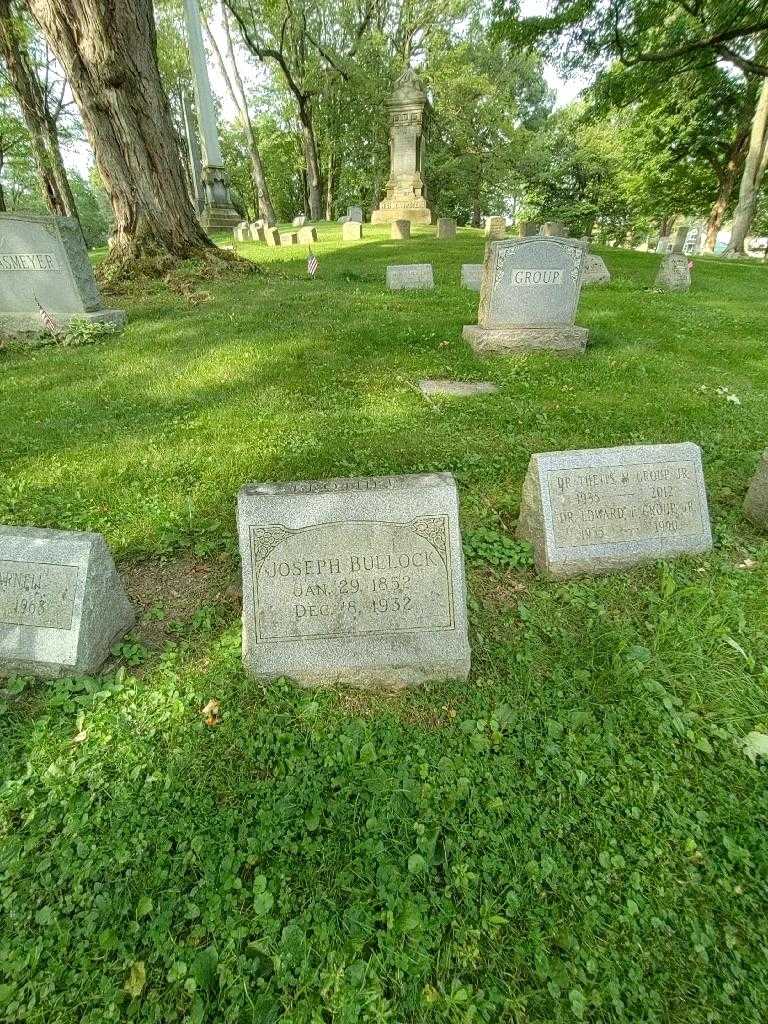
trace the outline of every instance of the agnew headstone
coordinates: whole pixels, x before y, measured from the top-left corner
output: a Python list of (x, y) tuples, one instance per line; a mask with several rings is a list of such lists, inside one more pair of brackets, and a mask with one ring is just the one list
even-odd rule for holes
[(470, 665), (466, 610), (466, 592), (455, 480), (447, 473), (406, 476), (371, 477), (247, 485), (238, 497), (238, 525), (243, 574), (243, 658), (247, 672), (266, 679), (288, 677), (306, 685), (345, 683), (362, 687), (395, 689), (424, 681), (467, 677)]
[(97, 534), (0, 526), (0, 675), (30, 675), (47, 678), (94, 673), (106, 658), (114, 642), (132, 627), (135, 617), (103, 537)]
[(690, 443), (663, 445), (647, 445), (539, 454), (532, 455), (524, 484), (517, 536), (533, 543), (536, 569), (545, 576), (560, 577), (617, 571), (642, 562), (686, 554), (698, 554), (712, 549), (712, 538), (700, 448)]

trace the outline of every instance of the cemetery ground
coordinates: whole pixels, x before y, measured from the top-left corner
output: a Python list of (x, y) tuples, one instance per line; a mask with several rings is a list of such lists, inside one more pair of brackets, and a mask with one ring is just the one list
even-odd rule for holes
[[(365, 226), (363, 242), (341, 244), (338, 225), (320, 227), (318, 278), (306, 278), (306, 248), (238, 247), (267, 273), (194, 284), (184, 296), (153, 284), (110, 299), (130, 314), (125, 332), (82, 346), (0, 352), (0, 522), (103, 532), (139, 611), (139, 623), (98, 678), (11, 682), (1, 703), (0, 1021), (94, 1024), (110, 1021), (314, 1022), (761, 1022), (768, 1017), (766, 767), (745, 755), (743, 737), (768, 726), (768, 542), (742, 517), (742, 499), (767, 438), (766, 267), (697, 258), (687, 295), (651, 291), (659, 256), (603, 251), (613, 283), (583, 290), (577, 320), (592, 332), (586, 356), (478, 359), (461, 339), (461, 326), (476, 322), (478, 296), (458, 287), (460, 264), (483, 259), (480, 231), (440, 242), (416, 227), (411, 242), (390, 242), (388, 229)], [(469, 684), (432, 685), (391, 695), (256, 684), (241, 671), (235, 496), (243, 482), (450, 470), (458, 479), (468, 573), (473, 669)], [(531, 452), (678, 441), (701, 444), (715, 536), (713, 553), (605, 577), (549, 583), (534, 576), (529, 549), (513, 539), (523, 479)], [(384, 267), (403, 262), (433, 262), (435, 291), (387, 293)], [(421, 397), (422, 377), (492, 381), (499, 392), (471, 398)]]

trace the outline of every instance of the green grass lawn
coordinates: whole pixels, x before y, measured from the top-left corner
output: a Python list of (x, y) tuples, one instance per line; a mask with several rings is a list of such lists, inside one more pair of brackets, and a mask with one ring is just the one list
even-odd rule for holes
[[(460, 263), (482, 261), (483, 236), (468, 229), (446, 243), (417, 228), (411, 242), (389, 242), (387, 229), (366, 228), (363, 242), (341, 245), (338, 225), (320, 228), (318, 278), (306, 279), (306, 248), (238, 247), (268, 273), (199, 284), (199, 305), (157, 284), (111, 300), (130, 312), (125, 332), (89, 346), (0, 352), (0, 522), (103, 532), (140, 611), (139, 624), (101, 677), (11, 685), (0, 710), (0, 1020), (47, 1024), (190, 1021), (217, 1024), (400, 1022), (732, 1022), (762, 1024), (768, 1019), (768, 773), (740, 750), (741, 736), (768, 727), (768, 543), (741, 517), (742, 498), (768, 436), (768, 268), (697, 259), (688, 295), (652, 292), (659, 256), (605, 251), (613, 283), (584, 291), (576, 321), (592, 332), (586, 356), (568, 361), (547, 355), (480, 361), (460, 338), (462, 325), (476, 322), (477, 295), (458, 288)], [(245, 481), (451, 470), (458, 480), (469, 584), (473, 670), (469, 684), (439, 685), (391, 696), (258, 685), (241, 672), (234, 500)], [(512, 540), (524, 473), (532, 451), (678, 441), (702, 445), (716, 542), (713, 554), (599, 578), (552, 584), (535, 578), (526, 549)], [(425, 401), (415, 387), (420, 377), (496, 381), (496, 396)], [(386, 263), (427, 261), (436, 267), (434, 292), (387, 293)], [(221, 701), (222, 724), (207, 727), (200, 710), (211, 697)]]

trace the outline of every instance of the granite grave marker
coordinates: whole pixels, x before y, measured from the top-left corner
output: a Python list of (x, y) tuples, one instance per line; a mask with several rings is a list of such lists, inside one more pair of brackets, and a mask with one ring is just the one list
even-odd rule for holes
[(491, 240), (498, 239), (502, 239), (506, 237), (506, 218), (503, 216), (488, 216), (485, 220), (485, 234), (487, 238)]
[(389, 265), (386, 269), (386, 282), (388, 290), (431, 290), (434, 286), (433, 268), (432, 264)]
[(406, 240), (410, 239), (411, 223), (409, 220), (396, 220), (391, 222), (390, 235), (391, 239), (396, 240)]
[(457, 228), (456, 221), (451, 218), (439, 218), (437, 222), (436, 231), (436, 237), (441, 240), (455, 239), (457, 232)]
[(683, 292), (690, 290), (691, 278), (688, 256), (680, 253), (668, 253), (663, 259), (655, 280), (655, 287), (664, 291)]

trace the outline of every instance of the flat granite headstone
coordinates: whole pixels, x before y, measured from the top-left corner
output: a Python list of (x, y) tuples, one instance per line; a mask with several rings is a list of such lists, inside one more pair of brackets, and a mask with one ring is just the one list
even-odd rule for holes
[(461, 268), (461, 286), (476, 292), (480, 292), (483, 274), (483, 264), (463, 264)]
[(390, 234), (391, 239), (396, 240), (406, 240), (410, 239), (411, 233), (411, 222), (408, 220), (396, 220), (391, 223)]
[(243, 659), (247, 672), (262, 678), (289, 677), (306, 686), (344, 683), (360, 687), (394, 689), (431, 680), (467, 679), (470, 663), (466, 610), (466, 591), (455, 479), (449, 472), (408, 476), (371, 477), (246, 485), (238, 496), (238, 525), (243, 577)]
[(436, 237), (442, 240), (446, 240), (455, 238), (457, 233), (457, 228), (456, 221), (451, 218), (439, 218), (437, 222), (436, 231)]
[(686, 554), (699, 554), (713, 548), (700, 448), (690, 442), (536, 454), (532, 455), (523, 487), (518, 536), (533, 543), (536, 568), (541, 574), (554, 578), (618, 571), (642, 562)]
[(104, 538), (99, 534), (0, 526), (0, 676), (31, 675), (43, 678), (90, 674), (99, 668), (116, 640), (131, 628), (135, 620), (134, 611), (126, 595)]
[(689, 259), (687, 255), (675, 253), (668, 253), (663, 259), (655, 280), (655, 287), (663, 290), (677, 292), (684, 292), (689, 290), (691, 282), (691, 276), (689, 266)]
[(309, 244), (317, 241), (318, 238), (316, 228), (312, 226), (305, 226), (300, 229), (298, 233), (298, 240), (300, 244)]
[(611, 276), (603, 259), (596, 255), (590, 254), (586, 254), (582, 270), (582, 285), (605, 284), (610, 283)]
[(471, 382), (447, 380), (434, 380), (427, 379), (419, 381), (419, 388), (424, 396), (445, 395), (456, 397), (470, 397), (482, 394), (492, 394), (498, 391), (498, 386), (491, 382)]
[(386, 269), (386, 282), (388, 290), (428, 290), (434, 287), (433, 269), (432, 264), (411, 264), (409, 265), (389, 265)]
[(760, 464), (751, 482), (745, 501), (744, 510), (747, 517), (753, 524), (764, 530), (768, 529), (768, 448), (762, 454)]
[(124, 310), (104, 308), (78, 222), (72, 218), (44, 215), (1, 213), (0, 218), (0, 335), (34, 335), (47, 333), (41, 319), (41, 307), (63, 327), (67, 327), (73, 318), (120, 326), (126, 321)]
[(487, 243), (477, 325), (464, 326), (463, 336), (478, 354), (549, 349), (567, 354), (584, 352), (589, 331), (573, 324), (581, 288), (581, 274), (586, 246), (579, 240), (539, 236), (498, 240)]
[(356, 221), (345, 221), (342, 225), (342, 241), (357, 241), (362, 239), (363, 232), (361, 223)]
[(506, 218), (503, 216), (490, 216), (485, 218), (485, 234), (487, 238), (492, 240), (497, 239), (502, 239), (506, 237)]

